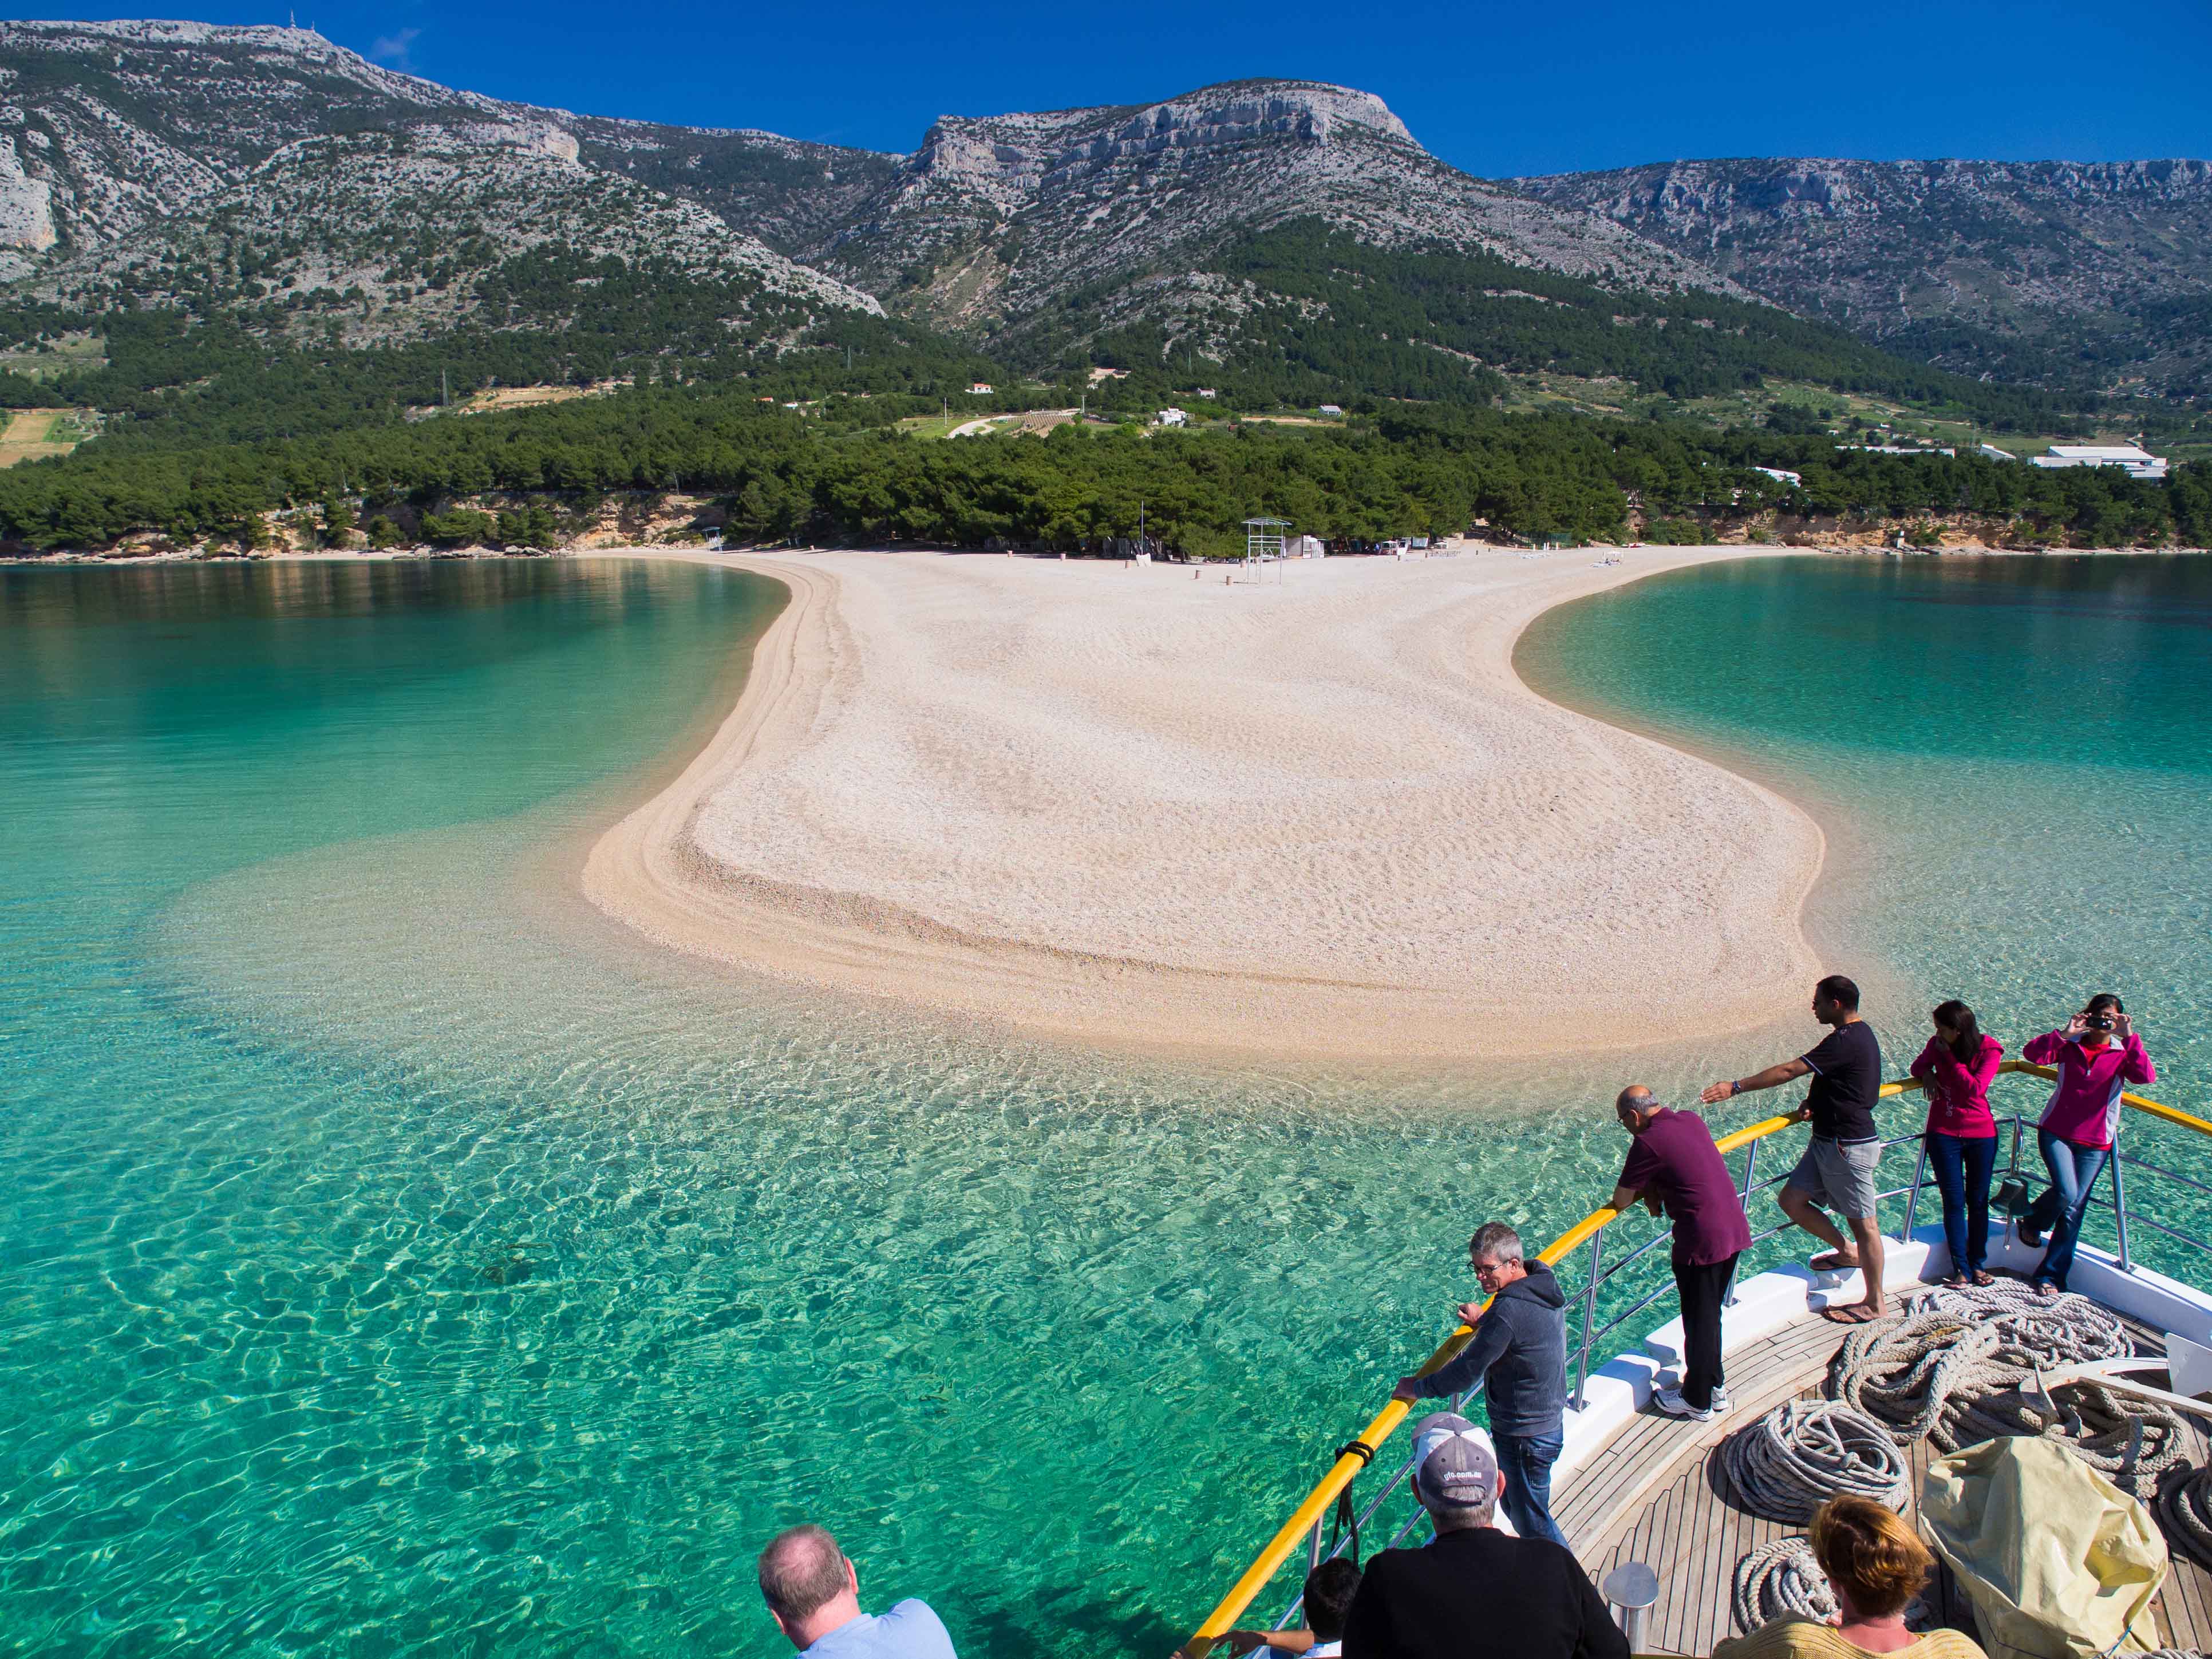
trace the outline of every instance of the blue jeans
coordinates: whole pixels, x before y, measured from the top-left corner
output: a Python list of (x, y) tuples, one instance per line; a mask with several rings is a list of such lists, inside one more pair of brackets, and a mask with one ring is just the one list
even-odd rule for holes
[(1546, 1538), (1565, 1546), (1566, 1542), (1550, 1514), (1552, 1468), (1563, 1449), (1563, 1433), (1555, 1431), (1547, 1435), (1525, 1437), (1493, 1433), (1493, 1439), (1505, 1484), (1504, 1504), (1516, 1532), (1523, 1537)]
[(1996, 1136), (1969, 1138), (1939, 1133), (1928, 1133), (1923, 1142), (1942, 1199), (1943, 1224), (1954, 1275), (1970, 1274), (1984, 1269), (1988, 1246), (1990, 1187), (1997, 1146)]
[(2078, 1231), (2095, 1183), (2109, 1155), (2107, 1149), (2087, 1147), (2064, 1139), (2047, 1130), (2039, 1130), (2039, 1147), (2052, 1177), (2052, 1187), (2039, 1195), (2027, 1220), (2030, 1228), (2048, 1232), (2048, 1243), (2044, 1260), (2031, 1278), (2065, 1291), (2076, 1247)]

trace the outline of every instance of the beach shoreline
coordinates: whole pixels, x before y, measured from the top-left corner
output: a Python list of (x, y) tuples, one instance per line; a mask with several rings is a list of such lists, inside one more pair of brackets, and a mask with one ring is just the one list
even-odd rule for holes
[(1294, 563), (1282, 587), (1223, 587), (1184, 568), (933, 554), (606, 554), (733, 566), (784, 582), (793, 599), (760, 639), (738, 703), (676, 781), (597, 841), (582, 884), (599, 909), (667, 946), (739, 968), (1080, 1047), (1206, 1061), (1433, 1065), (1526, 1054), (1532, 1016), (1586, 1048), (1625, 1049), (1762, 1029), (1796, 1013), (1818, 961), (1799, 924), (1826, 849), (1821, 827), (1789, 800), (1693, 755), (1561, 708), (1522, 683), (1510, 661), (1522, 629), (1554, 605), (1647, 575), (1764, 550), (1637, 549), (1609, 566), (1579, 554)]

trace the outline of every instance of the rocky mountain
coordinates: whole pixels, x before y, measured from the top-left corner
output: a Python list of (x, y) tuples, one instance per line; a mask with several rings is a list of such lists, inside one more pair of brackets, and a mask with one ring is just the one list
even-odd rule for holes
[[(409, 337), (457, 323), (474, 310), (468, 280), (486, 266), (551, 241), (592, 257), (653, 258), (705, 280), (732, 280), (816, 307), (881, 312), (875, 300), (781, 255), (700, 199), (710, 191), (669, 192), (653, 180), (671, 170), (700, 174), (778, 234), (820, 234), (814, 216), (837, 210), (823, 154), (767, 135), (709, 134), (573, 117), (459, 92), (379, 67), (307, 30), (163, 22), (8, 22), (0, 26), (0, 255), (32, 294), (88, 304), (126, 295), (158, 302), (187, 291), (225, 293), (253, 303), (268, 292), (300, 295), (319, 313), (347, 292), (345, 337), (353, 344)], [(684, 162), (670, 162), (671, 135), (681, 135)], [(434, 284), (417, 266), (448, 267)], [(472, 251), (463, 270), (453, 244)]]
[(876, 300), (739, 235), (703, 206), (582, 167), (573, 136), (550, 125), (482, 123), (313, 137), (287, 144), (237, 182), (83, 253), (47, 266), (24, 284), (28, 293), (86, 310), (121, 303), (177, 304), (225, 296), (236, 309), (261, 309), (280, 333), (351, 346), (399, 343), (480, 320), (498, 325), (515, 319), (485, 313), (501, 290), (483, 276), (546, 247), (662, 270), (670, 279), (732, 289), (732, 324), (771, 314), (794, 325), (812, 307), (882, 313)]
[(1963, 373), (2043, 384), (2084, 383), (2179, 395), (2212, 395), (2212, 162), (2179, 160), (2103, 164), (1811, 160), (1676, 161), (1617, 171), (1511, 180), (1529, 197), (1559, 207), (1592, 210), (1796, 312), (1835, 321), (1871, 341)]
[(1784, 377), (1925, 391), (1864, 341), (1991, 380), (2201, 388), (2212, 293), (2212, 191), (2202, 163), (2075, 168), (1970, 163), (1714, 162), (1498, 183), (1474, 179), (1429, 155), (1381, 100), (1334, 85), (1280, 80), (1230, 82), (1152, 104), (940, 120), (908, 156), (799, 143), (766, 133), (612, 119), (490, 99), (381, 68), (307, 30), (164, 22), (0, 22), (0, 283), (74, 310), (37, 326), (89, 340), (102, 307), (168, 307), (230, 319), (253, 337), (335, 348), (423, 341), (450, 331), (592, 333), (600, 365), (736, 358), (783, 351), (824, 324), (889, 314), (884, 352), (989, 350), (1018, 368), (1062, 369), (1098, 361), (1239, 367), (1256, 394), (1298, 399), (1338, 388), (1401, 398), (1490, 397), (1503, 374), (1556, 374), (1685, 398)]
[(1627, 234), (1597, 214), (1559, 210), (1468, 177), (1428, 154), (1378, 98), (1313, 82), (1255, 81), (1213, 87), (1158, 104), (975, 118), (945, 117), (933, 125), (921, 148), (860, 206), (851, 226), (805, 254), (848, 280), (941, 323), (994, 335), (1085, 285), (1143, 275), (1194, 277), (1220, 244), (1297, 219), (1315, 221), (1372, 246), (1431, 246), (1493, 255), (1512, 264), (1597, 279), (1620, 289), (1705, 288), (1735, 291), (1692, 260)]
[[(1243, 82), (1152, 105), (938, 121), (910, 157), (797, 143), (764, 133), (615, 120), (490, 100), (380, 68), (307, 30), (156, 22), (0, 23), (0, 275), (33, 277), (37, 293), (112, 294), (123, 272), (137, 272), (140, 296), (162, 297), (163, 271), (228, 257), (242, 234), (263, 287), (362, 289), (368, 318), (349, 337), (392, 337), (450, 324), (465, 307), (449, 280), (432, 298), (386, 256), (434, 224), (479, 227), (459, 239), (513, 252), (505, 239), (561, 240), (621, 257), (674, 233), (679, 264), (720, 236), (769, 290), (872, 310), (876, 295), (902, 313), (993, 342), (1086, 284), (1140, 283), (1124, 313), (1170, 314), (1209, 288), (1204, 255), (1228, 241), (1295, 219), (1312, 220), (1372, 246), (1428, 245), (1486, 254), (1625, 289), (1731, 288), (1692, 260), (1583, 210), (1562, 210), (1460, 173), (1428, 155), (1378, 99), (1316, 82)], [(301, 214), (348, 225), (349, 246), (307, 228), (314, 248), (269, 255), (274, 231)], [(422, 214), (450, 184), (468, 208)]]

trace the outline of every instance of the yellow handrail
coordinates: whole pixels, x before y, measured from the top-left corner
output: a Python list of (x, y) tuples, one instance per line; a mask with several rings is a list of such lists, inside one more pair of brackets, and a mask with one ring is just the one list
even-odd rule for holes
[[(1194, 1633), (1182, 1651), (1196, 1658), (1225, 1634), (1367, 1462), (1356, 1452), (1346, 1452), (1335, 1462)], [(1542, 1261), (1553, 1266), (1605, 1228), (1620, 1212), (1602, 1206), (1587, 1215), (1537, 1254)], [(1720, 1137), (1715, 1144), (1723, 1155), (1804, 1121), (1794, 1113), (1763, 1120)], [(2130, 1092), (2122, 1094), (2123, 1104), (2163, 1121), (2212, 1137), (2212, 1122)], [(1393, 1400), (1367, 1424), (1356, 1438), (1372, 1451), (1378, 1449), (1410, 1413), (1409, 1403)], [(1451, 1360), (1472, 1336), (1472, 1326), (1461, 1323), (1413, 1374), (1425, 1376)], [(2057, 1079), (2057, 1068), (2017, 1060), (2003, 1061), (1999, 1072)], [(1910, 1078), (1883, 1084), (1879, 1097), (1884, 1099), (1923, 1091), (1922, 1081)]]

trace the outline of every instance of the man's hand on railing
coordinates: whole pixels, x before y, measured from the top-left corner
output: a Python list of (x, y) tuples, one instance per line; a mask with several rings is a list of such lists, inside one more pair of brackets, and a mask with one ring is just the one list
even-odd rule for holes
[(1413, 1376), (1401, 1377), (1393, 1388), (1391, 1400), (1412, 1404), (1425, 1397), (1421, 1391), (1421, 1378)]

